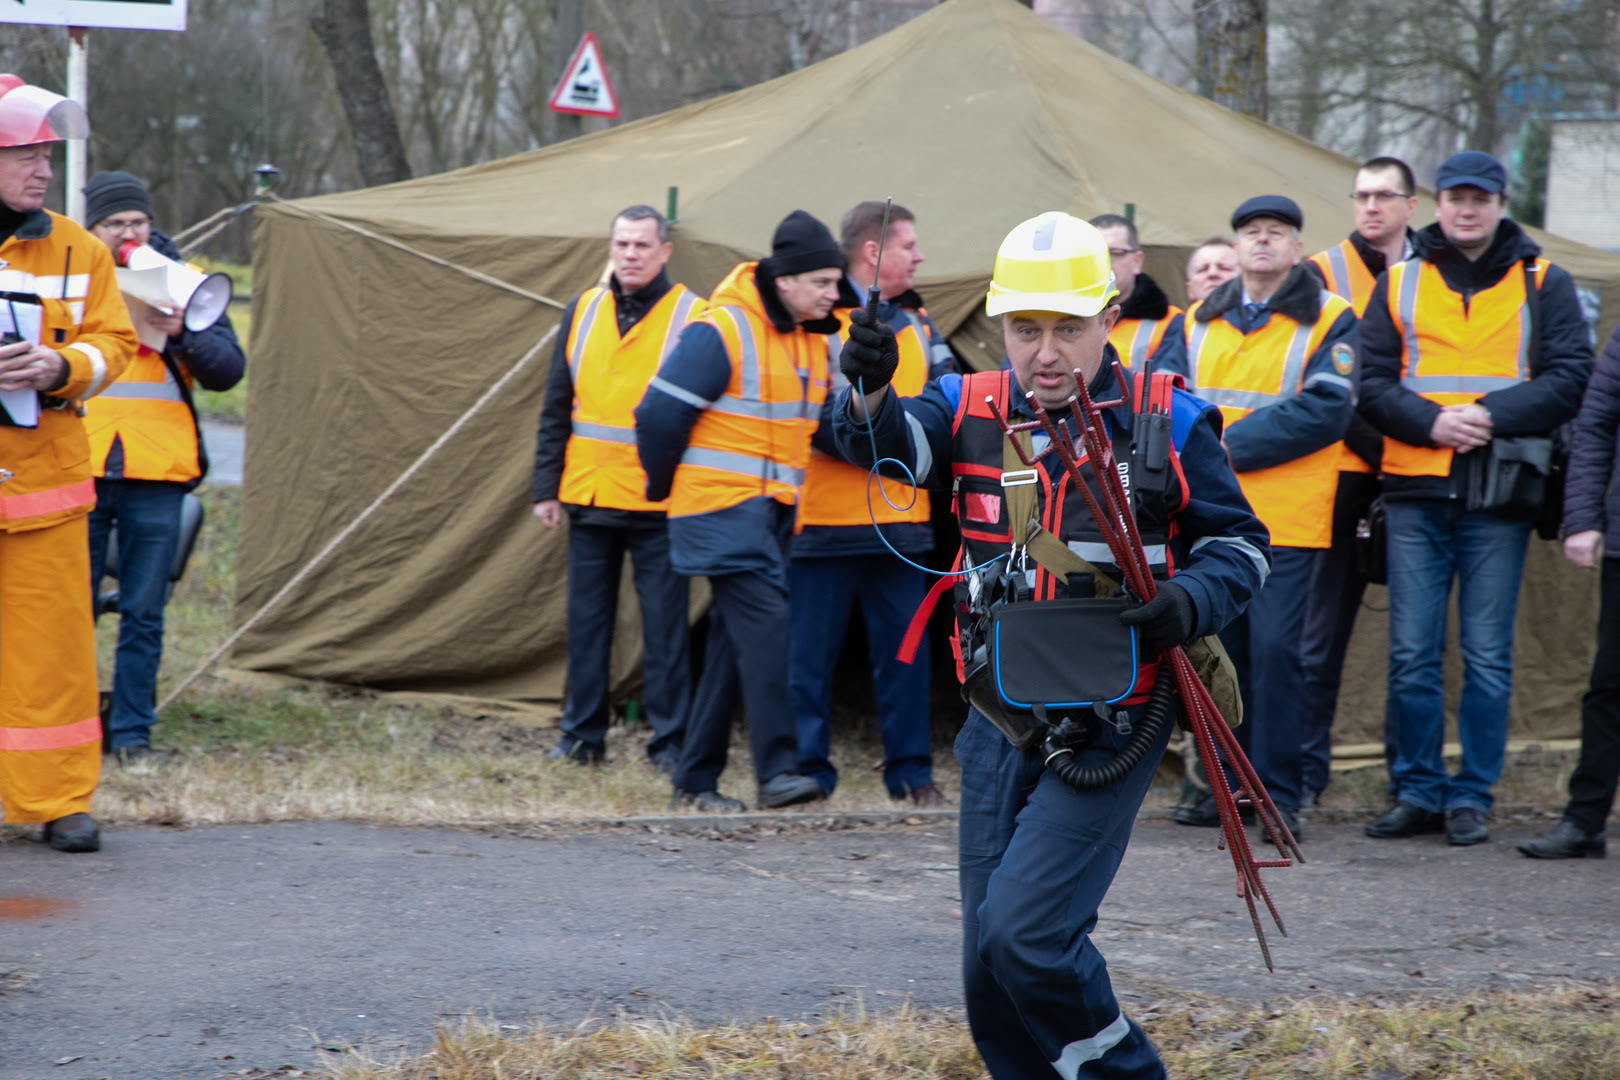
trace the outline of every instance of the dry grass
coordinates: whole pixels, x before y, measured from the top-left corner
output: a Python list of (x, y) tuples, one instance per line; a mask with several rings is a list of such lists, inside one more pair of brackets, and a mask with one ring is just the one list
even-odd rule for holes
[[(1612, 1080), (1620, 1069), (1620, 991), (1611, 986), (1479, 995), (1466, 1000), (1434, 999), (1293, 1002), (1283, 1007), (1252, 1006), (1206, 998), (1167, 997), (1134, 1014), (1157, 1042), (1171, 1075), (1181, 1080), (1580, 1080)], [(887, 1080), (891, 1078), (977, 1078), (985, 1076), (960, 1016), (902, 1009), (877, 1015), (857, 1011), (818, 1023), (767, 1019), (756, 1024), (701, 1027), (675, 1020), (588, 1022), (571, 1031), (539, 1028), (525, 1033), (477, 1023), (438, 1029), (431, 1052), (398, 1062), (371, 1061), (358, 1054), (329, 1059), (323, 1077), (327, 1080), (601, 1080), (633, 1076), (656, 1080), (745, 1075), (771, 1080)]]
[[(470, 716), (400, 703), (386, 696), (328, 686), (248, 687), (208, 677), (162, 717), (155, 740), (179, 753), (168, 763), (106, 769), (94, 811), (113, 824), (162, 823), (181, 825), (341, 818), (410, 825), (561, 821), (653, 815), (665, 813), (671, 788), (642, 760), (645, 731), (616, 727), (610, 732), (608, 765), (587, 770), (543, 760), (557, 733), (498, 718)], [(170, 605), (161, 694), (188, 674), (230, 631), (240, 491), (203, 487), (208, 519), (191, 564)], [(835, 719), (835, 753), (842, 777), (833, 800), (810, 809), (840, 812), (877, 812), (899, 809), (882, 786), (875, 732), (857, 716)], [(1522, 758), (1502, 780), (1502, 801), (1559, 807), (1574, 755), (1545, 753)], [(1382, 769), (1337, 774), (1322, 807), (1346, 815), (1377, 813), (1384, 806)], [(748, 802), (754, 797), (746, 747), (739, 740), (722, 790)], [(958, 772), (944, 732), (936, 732), (936, 778), (948, 793), (957, 790)], [(108, 617), (98, 627), (104, 684), (110, 684), (117, 621)], [(1174, 805), (1180, 791), (1173, 783), (1151, 792), (1148, 807)]]
[[(113, 824), (155, 823), (189, 825), (319, 819), (355, 819), (402, 825), (559, 821), (665, 814), (671, 788), (644, 760), (645, 730), (615, 726), (609, 734), (607, 766), (586, 768), (543, 760), (558, 736), (553, 729), (396, 703), (386, 696), (315, 684), (259, 690), (208, 677), (161, 717), (154, 742), (177, 752), (170, 761), (105, 768), (94, 806), (97, 817)], [(169, 605), (161, 697), (229, 634), (240, 490), (204, 487), (207, 521), (188, 572)], [(831, 800), (810, 809), (861, 812), (896, 810), (874, 767), (882, 758), (874, 737), (839, 740), (840, 787)], [(739, 740), (721, 789), (750, 803), (754, 794), (747, 746)], [(110, 685), (117, 620), (105, 617), (98, 628), (103, 685)], [(955, 790), (957, 774), (949, 753), (940, 753), (936, 773), (947, 790)]]

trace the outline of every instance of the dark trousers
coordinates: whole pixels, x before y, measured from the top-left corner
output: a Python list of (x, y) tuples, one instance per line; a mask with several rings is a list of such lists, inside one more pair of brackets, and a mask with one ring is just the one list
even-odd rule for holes
[(1307, 598), (1319, 551), (1315, 549), (1273, 546), (1271, 572), (1260, 593), (1253, 598), (1244, 612), (1219, 635), (1235, 666), (1244, 703), (1245, 722), (1236, 729), (1240, 747), (1249, 758), (1259, 778), (1277, 805), (1297, 809), (1301, 803), (1301, 714), (1303, 677), (1301, 638)]
[(156, 684), (161, 661), (164, 633), (164, 611), (170, 588), (170, 573), (179, 537), (184, 486), (176, 482), (96, 479), (97, 505), (88, 518), (92, 598), (98, 590), (106, 567), (109, 533), (116, 527), (119, 592), (119, 626), (111, 707), (108, 723), (109, 751), (149, 745), (151, 727), (155, 724)]
[(1563, 816), (1587, 833), (1603, 832), (1615, 800), (1617, 783), (1620, 778), (1620, 558), (1601, 559), (1601, 592), (1596, 651), (1589, 688), (1583, 698), (1580, 757), (1569, 783), (1570, 799)]
[(643, 712), (653, 733), (646, 749), (650, 757), (678, 751), (690, 697), (690, 666), (688, 642), (688, 579), (671, 571), (667, 529), (660, 526), (617, 527), (570, 524), (567, 554), (567, 697), (560, 725), (565, 735), (598, 750), (603, 746), (610, 718), (609, 688), (611, 651), (624, 557), (629, 552), (643, 625)]
[(1321, 553), (1310, 588), (1304, 620), (1302, 651), (1304, 674), (1302, 714), (1302, 787), (1308, 792), (1323, 792), (1330, 782), (1331, 736), (1346, 654), (1367, 582), (1356, 566), (1356, 527), (1380, 489), (1376, 475), (1344, 472), (1339, 475), (1333, 514), (1331, 547)]
[(927, 648), (920, 649), (913, 664), (901, 663), (895, 653), (928, 587), (923, 574), (885, 553), (842, 557), (794, 559), (789, 570), (792, 638), (789, 678), (801, 773), (815, 778), (829, 794), (836, 787), (837, 771), (829, 759), (832, 678), (854, 607), (859, 606), (865, 627), (879, 728), (884, 750), (884, 782), (891, 796), (902, 797), (909, 791), (932, 783), (929, 706), (930, 670)]
[(781, 774), (796, 772), (797, 750), (788, 686), (788, 658), (791, 618), (783, 573), (747, 571), (710, 577), (712, 596), (703, 670), (694, 695), (680, 760), (673, 778), (674, 788), (694, 794), (717, 790), (719, 778), (726, 765), (731, 726), (740, 698), (750, 737), (757, 780), (760, 784)]
[[(1165, 1068), (1142, 1028), (1122, 1015), (1103, 958), (1090, 937), (1100, 906), (1122, 860), (1137, 813), (1174, 725), (1166, 723), (1156, 746), (1118, 785), (1078, 793), (1045, 768), (1040, 757), (1021, 753), (978, 711), (971, 711), (954, 747), (961, 766), (959, 860), (964, 938), (964, 987), (971, 1034), (994, 1080), (1022, 1080), (1053, 1075), (1118, 1080), (1164, 1080)], [(1079, 755), (1083, 765), (1099, 765), (1129, 739), (1107, 726), (1099, 742)]]

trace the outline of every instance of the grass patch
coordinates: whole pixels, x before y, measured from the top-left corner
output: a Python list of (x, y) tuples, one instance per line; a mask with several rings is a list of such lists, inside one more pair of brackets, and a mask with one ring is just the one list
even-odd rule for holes
[[(105, 770), (94, 811), (111, 823), (211, 824), (342, 818), (402, 825), (524, 823), (663, 814), (671, 786), (644, 761), (645, 730), (616, 725), (609, 732), (607, 765), (586, 769), (544, 760), (557, 734), (505, 718), (470, 716), (350, 688), (310, 683), (263, 689), (208, 676), (162, 716), (154, 739), (177, 752), (171, 761)], [(199, 490), (208, 516), (189, 570), (169, 605), (160, 698), (230, 635), (241, 489), (205, 486)], [(880, 780), (882, 752), (871, 722), (842, 713), (834, 717), (834, 751), (842, 776), (832, 800), (809, 807), (812, 811), (877, 812), (897, 809)], [(1570, 753), (1522, 754), (1501, 783), (1503, 802), (1560, 807), (1574, 757)], [(1321, 806), (1324, 812), (1371, 817), (1385, 805), (1382, 768), (1337, 774)], [(739, 731), (722, 791), (751, 802), (754, 795), (749, 752)], [(935, 777), (949, 795), (959, 790), (959, 775), (945, 732), (935, 731)], [(97, 627), (103, 686), (111, 684), (117, 620), (108, 616)], [(1179, 799), (1178, 785), (1166, 784), (1149, 793), (1149, 808), (1168, 808)]]
[[(153, 741), (176, 752), (173, 759), (105, 769), (95, 800), (95, 815), (111, 824), (154, 823), (184, 825), (351, 818), (398, 825), (441, 825), (578, 820), (663, 814), (667, 809), (671, 785), (644, 760), (645, 729), (616, 725), (608, 732), (608, 764), (593, 769), (544, 760), (557, 737), (556, 730), (399, 702), (385, 695), (315, 683), (261, 690), (208, 676), (161, 716)], [(169, 604), (160, 699), (230, 635), (241, 489), (205, 486), (199, 490), (207, 518), (190, 566)], [(874, 736), (839, 740), (840, 787), (832, 799), (809, 809), (856, 812), (896, 810), (881, 782), (881, 753)], [(740, 733), (721, 789), (751, 803), (754, 795), (749, 750)], [(111, 686), (118, 621), (104, 616), (97, 629), (102, 685)], [(935, 774), (947, 791), (955, 791), (958, 774), (950, 754), (941, 752)]]
[[(1186, 1080), (1334, 1080), (1609, 1080), (1620, 1055), (1620, 993), (1612, 985), (1476, 995), (1468, 998), (1293, 1002), (1283, 1007), (1256, 1006), (1182, 995), (1162, 999), (1134, 1013), (1158, 1045), (1171, 1075)], [(960, 1015), (923, 1013), (905, 1007), (876, 1016), (858, 1010), (820, 1023), (768, 1019), (753, 1024), (701, 1027), (675, 1020), (589, 1021), (572, 1030), (537, 1029), (515, 1034), (488, 1023), (441, 1027), (428, 1054), (392, 1062), (366, 1060), (362, 1054), (326, 1059), (324, 1080), (605, 1080), (630, 1076), (659, 1080), (738, 1075), (784, 1080), (880, 1080), (923, 1077), (958, 1080), (985, 1076)]]

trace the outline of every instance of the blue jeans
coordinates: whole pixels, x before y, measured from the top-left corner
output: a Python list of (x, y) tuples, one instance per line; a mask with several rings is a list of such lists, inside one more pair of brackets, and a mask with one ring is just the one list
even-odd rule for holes
[[(1432, 812), (1469, 808), (1488, 812), (1504, 763), (1512, 685), (1513, 624), (1531, 524), (1464, 510), (1456, 503), (1426, 501), (1386, 503), (1390, 650), (1385, 733), (1395, 747), (1392, 778), (1396, 799)], [(1463, 763), (1456, 774), (1448, 776), (1442, 756), (1445, 722), (1442, 668), (1449, 595), (1454, 578), (1458, 583), (1459, 637), (1464, 663), (1464, 680), (1457, 716)]]
[(909, 791), (932, 784), (929, 705), (930, 671), (926, 648), (919, 650), (915, 663), (902, 663), (895, 654), (928, 587), (922, 573), (885, 554), (862, 554), (843, 557), (793, 559), (789, 569), (792, 622), (789, 681), (799, 749), (799, 772), (815, 778), (826, 793), (835, 789), (838, 773), (829, 758), (832, 678), (854, 607), (859, 606), (865, 626), (879, 728), (884, 751), (884, 782), (892, 798), (903, 798)]
[(96, 479), (97, 505), (88, 517), (92, 597), (98, 591), (105, 568), (109, 534), (116, 525), (120, 620), (107, 750), (115, 751), (149, 744), (151, 727), (155, 724), (156, 681), (162, 654), (165, 606), (170, 586), (169, 576), (179, 536), (184, 487), (180, 484), (158, 481)]

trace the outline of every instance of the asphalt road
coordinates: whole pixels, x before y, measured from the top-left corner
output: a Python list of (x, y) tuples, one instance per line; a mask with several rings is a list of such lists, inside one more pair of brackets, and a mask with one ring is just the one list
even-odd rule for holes
[(202, 427), (210, 464), (208, 482), (217, 485), (240, 486), (242, 482), (245, 435), (245, 427), (239, 424), (229, 424), (212, 421), (204, 421)]
[[(942, 817), (917, 825), (850, 831), (800, 830), (751, 837), (613, 832), (543, 839), (448, 830), (386, 829), (339, 823), (112, 831), (99, 855), (63, 856), (26, 839), (0, 844), (0, 945), (0, 1079), (9, 1080), (212, 1078), (243, 1069), (311, 1064), (318, 1047), (364, 1046), (375, 1053), (424, 1048), (436, 1017), (472, 1015), (518, 1025), (537, 1019), (568, 1026), (590, 1017), (672, 1013), (703, 1021), (771, 1015), (805, 1017), (860, 998), (869, 1006), (959, 1007), (957, 902), (953, 823)], [(1620, 978), (1620, 865), (1606, 861), (1530, 863), (1510, 846), (1543, 826), (1498, 825), (1492, 844), (1461, 850), (1438, 840), (1371, 841), (1352, 824), (1311, 827), (1305, 866), (1266, 872), (1293, 937), (1272, 937), (1278, 973), (1266, 974), (1214, 833), (1143, 821), (1095, 935), (1127, 999), (1139, 1008), (1169, 988), (1247, 999), (1442, 991)]]

